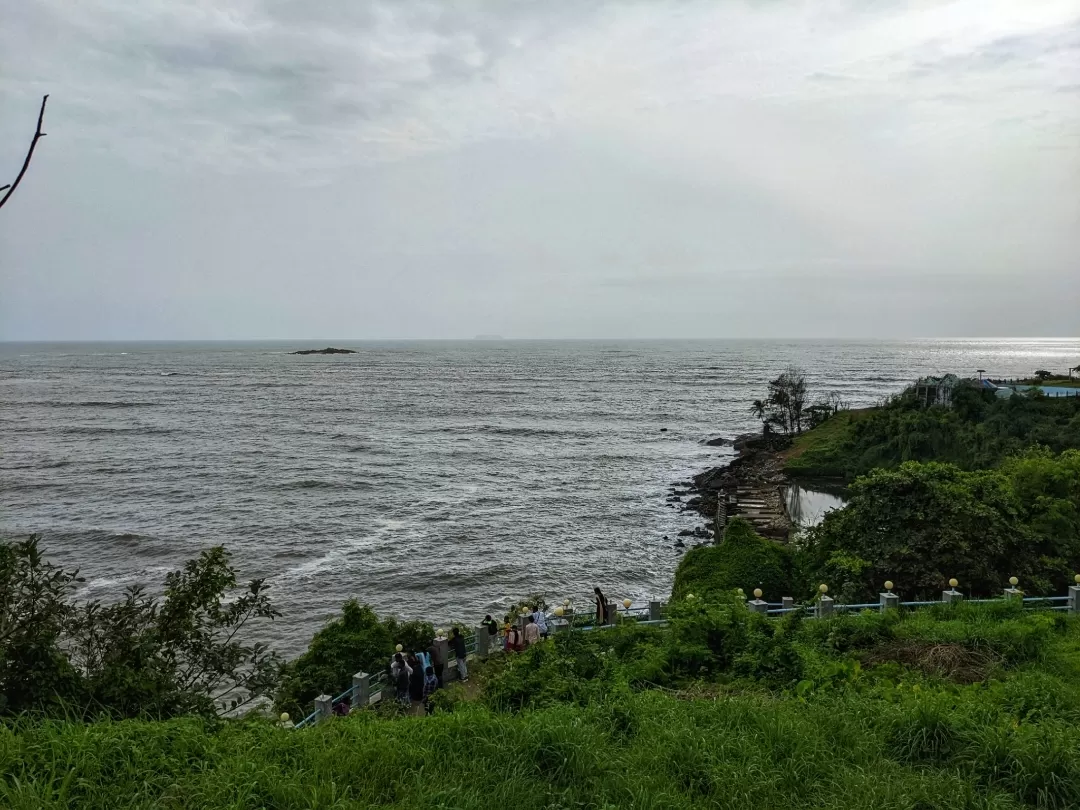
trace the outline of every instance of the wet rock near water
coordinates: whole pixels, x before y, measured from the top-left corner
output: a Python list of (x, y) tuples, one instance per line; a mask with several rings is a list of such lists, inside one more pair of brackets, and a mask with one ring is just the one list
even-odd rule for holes
[(348, 354), (354, 354), (359, 352), (354, 350), (330, 347), (322, 349), (315, 349), (299, 350), (289, 353), (293, 355), (325, 355)]

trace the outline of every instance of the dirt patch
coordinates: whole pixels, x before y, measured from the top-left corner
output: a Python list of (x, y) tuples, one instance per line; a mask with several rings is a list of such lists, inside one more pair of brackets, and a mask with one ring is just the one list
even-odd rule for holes
[(989, 651), (972, 649), (959, 644), (910, 641), (896, 641), (877, 648), (863, 655), (862, 660), (864, 664), (873, 666), (888, 663), (897, 663), (933, 676), (947, 678), (961, 684), (970, 684), (984, 681), (993, 669), (1001, 664), (1001, 659)]

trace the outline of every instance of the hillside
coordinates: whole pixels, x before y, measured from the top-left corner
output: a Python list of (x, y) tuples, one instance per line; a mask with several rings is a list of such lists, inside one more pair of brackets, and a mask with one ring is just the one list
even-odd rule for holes
[(1077, 619), (1005, 605), (941, 608), (931, 613), (851, 616), (801, 625), (755, 617), (731, 600), (695, 605), (689, 600), (666, 631), (632, 626), (560, 637), (528, 652), (485, 665), (477, 702), (455, 701), (451, 689), (435, 717), (382, 717), (368, 709), (306, 730), (285, 730), (266, 720), (214, 723), (192, 718), (83, 724), (52, 721), (0, 727), (0, 806), (7, 808), (367, 808), (733, 808), (1070, 808), (1080, 803), (1080, 626)]
[(952, 463), (966, 470), (993, 467), (1010, 455), (1037, 444), (1056, 452), (1080, 448), (1080, 397), (1048, 397), (1037, 395), (1016, 395), (1003, 399), (990, 392), (972, 388), (956, 390), (953, 407), (922, 408), (909, 391), (878, 408), (841, 412), (819, 426), (796, 437), (786, 455), (785, 471), (792, 476), (853, 478), (876, 468), (892, 468), (908, 461), (936, 461)]

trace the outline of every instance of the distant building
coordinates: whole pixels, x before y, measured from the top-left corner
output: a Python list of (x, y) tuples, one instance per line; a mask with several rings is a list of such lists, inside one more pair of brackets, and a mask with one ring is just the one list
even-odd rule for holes
[(941, 377), (928, 376), (917, 380), (913, 387), (917, 399), (925, 407), (938, 406), (951, 407), (954, 390), (965, 381), (952, 374), (947, 374)]

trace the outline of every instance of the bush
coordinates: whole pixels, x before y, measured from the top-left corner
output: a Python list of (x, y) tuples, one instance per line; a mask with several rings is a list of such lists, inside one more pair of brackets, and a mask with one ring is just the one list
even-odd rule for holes
[(1070, 509), (1076, 506), (1069, 497), (1054, 499), (1033, 493), (1041, 477), (1051, 477), (1043, 467), (1068, 467), (1069, 476), (1080, 470), (1080, 464), (1068, 454), (1059, 461), (1040, 457), (1017, 460), (1003, 470), (964, 471), (951, 464), (909, 462), (894, 470), (877, 470), (853, 482), (846, 507), (828, 513), (822, 522), (806, 532), (803, 556), (808, 575), (861, 600), (873, 599), (887, 579), (895, 582), (899, 592), (911, 598), (936, 597), (952, 577), (958, 578), (964, 591), (978, 595), (998, 594), (1011, 575), (1018, 576), (1029, 593), (1063, 593), (1069, 571), (1080, 569), (1080, 533), (1044, 534), (1031, 524), (1033, 514), (1058, 516), (1057, 526), (1072, 527)]
[(690, 550), (681, 560), (676, 570), (672, 598), (681, 599), (690, 594), (703, 597), (730, 593), (740, 587), (748, 595), (756, 588), (761, 588), (766, 596), (774, 600), (792, 593), (792, 560), (787, 548), (757, 535), (750, 524), (742, 518), (734, 518), (727, 526), (722, 542), (716, 545), (698, 547)]
[(44, 560), (35, 536), (22, 543), (0, 543), (0, 713), (29, 711), (85, 717), (106, 714), (115, 717), (167, 717), (188, 713), (210, 715), (231, 711), (271, 693), (277, 684), (278, 660), (263, 644), (246, 644), (241, 640), (246, 626), (279, 616), (269, 598), (265, 581), (258, 578), (239, 591), (228, 551), (215, 546), (167, 576), (163, 598), (148, 597), (141, 586), (130, 588), (121, 601), (107, 605), (97, 601), (77, 603), (72, 588), (81, 578)]
[(371, 607), (350, 599), (343, 605), (341, 617), (331, 622), (315, 634), (308, 650), (283, 668), (281, 685), (275, 698), (275, 711), (286, 711), (299, 718), (310, 711), (314, 699), (321, 694), (337, 695), (350, 687), (354, 673), (363, 671), (373, 675), (387, 670), (397, 644), (401, 644), (406, 651), (426, 651), (434, 637), (434, 629), (429, 622), (401, 622), (393, 618), (380, 620)]

